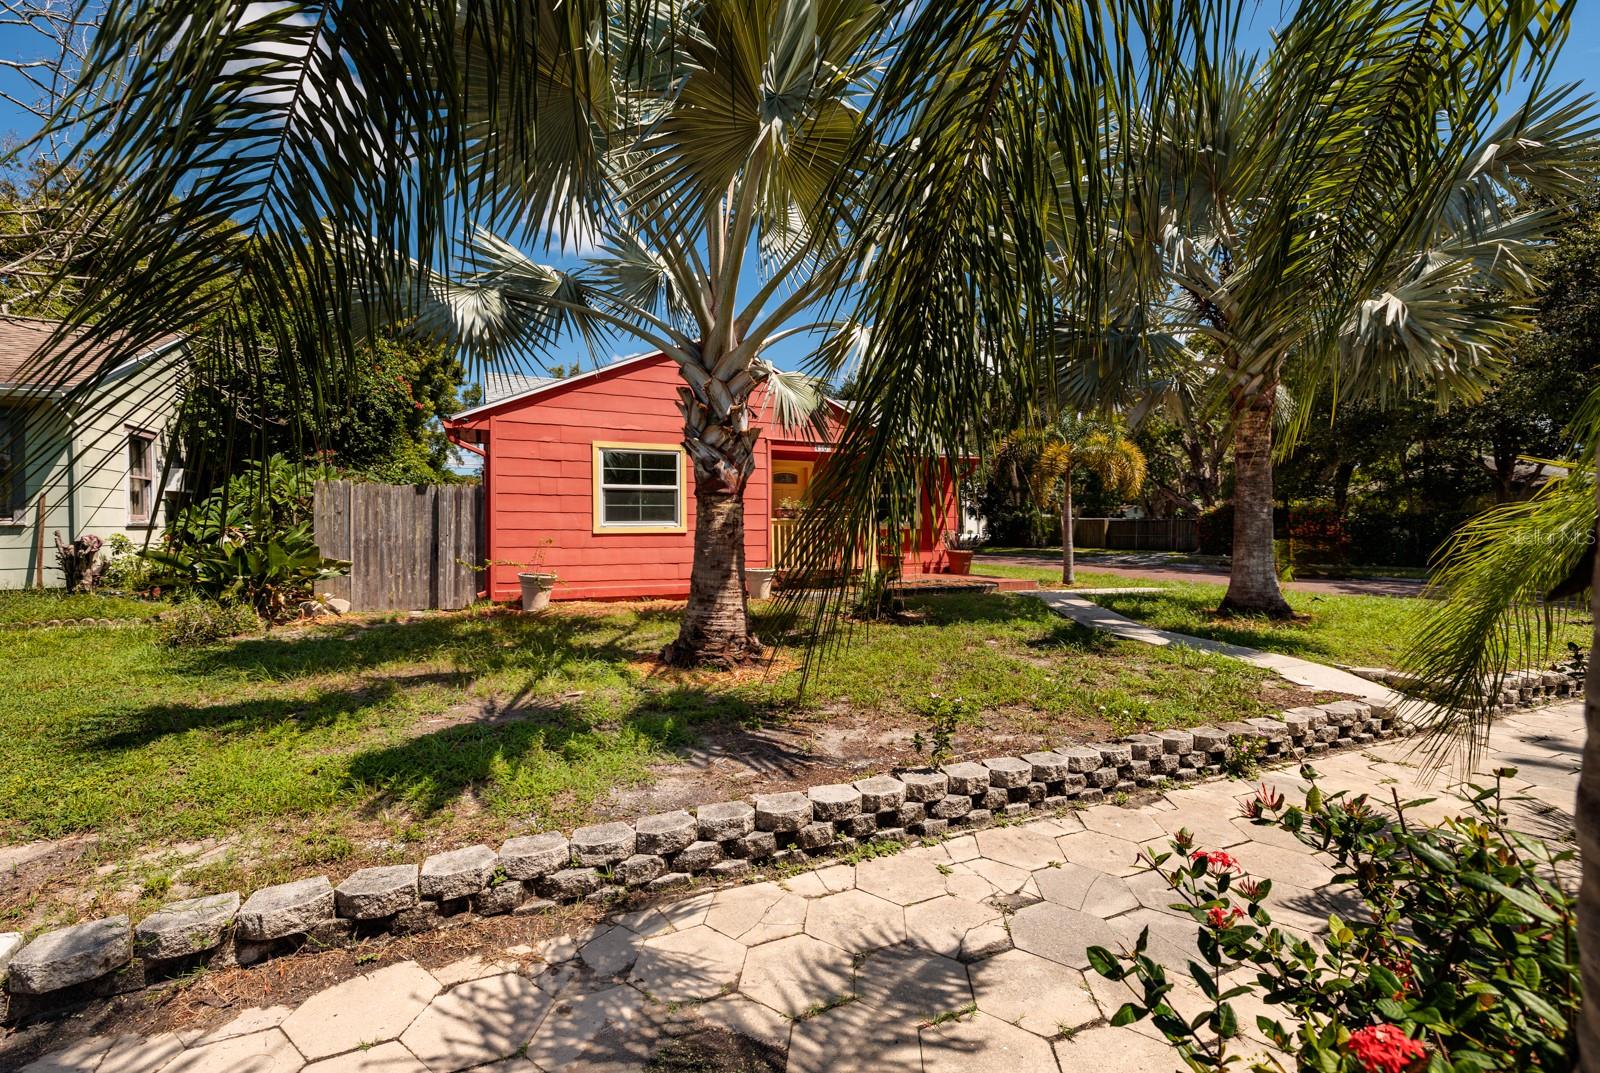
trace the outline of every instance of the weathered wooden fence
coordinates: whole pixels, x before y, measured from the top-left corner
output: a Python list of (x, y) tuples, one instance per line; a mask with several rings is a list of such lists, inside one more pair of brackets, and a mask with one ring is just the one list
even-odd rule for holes
[(1105, 518), (1076, 518), (1074, 524), (1074, 542), (1078, 547), (1132, 550), (1160, 550), (1193, 551), (1198, 549), (1197, 523), (1192, 519), (1174, 518), (1157, 519)]
[(324, 582), (324, 592), (349, 600), (353, 610), (457, 609), (472, 604), (482, 576), (463, 564), (484, 561), (482, 485), (389, 485), (326, 480), (316, 484), (313, 510), (315, 537), (323, 555), (352, 562), (348, 576)]

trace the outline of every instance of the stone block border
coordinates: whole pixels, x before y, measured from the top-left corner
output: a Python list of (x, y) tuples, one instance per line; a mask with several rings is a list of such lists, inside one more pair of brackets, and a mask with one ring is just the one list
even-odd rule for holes
[[(1117, 741), (1063, 745), (1056, 749), (863, 778), (851, 784), (825, 785), (588, 827), (511, 838), (497, 850), (479, 844), (434, 854), (422, 862), (361, 869), (336, 885), (321, 875), (253, 891), (214, 895), (165, 906), (132, 928), (124, 915), (44, 933), (25, 944), (17, 933), (0, 934), (0, 966), (13, 1017), (85, 994), (83, 986), (108, 977), (145, 978), (194, 963), (250, 964), (300, 945), (378, 933), (409, 934), (436, 927), (452, 916), (535, 912), (561, 902), (611, 899), (631, 890), (661, 891), (685, 885), (697, 876), (724, 879), (742, 877), (756, 863), (803, 861), (849, 851), (864, 842), (935, 838), (1033, 814), (1100, 802), (1104, 796), (1222, 773), (1230, 754), (1247, 748), (1264, 761), (1298, 759), (1395, 736), (1401, 731), (1395, 710), (1369, 700), (1347, 700), (1286, 710), (1280, 716), (1129, 736)], [(1505, 707), (1525, 707), (1582, 692), (1582, 681), (1562, 672), (1525, 671), (1509, 676), (1502, 698)]]

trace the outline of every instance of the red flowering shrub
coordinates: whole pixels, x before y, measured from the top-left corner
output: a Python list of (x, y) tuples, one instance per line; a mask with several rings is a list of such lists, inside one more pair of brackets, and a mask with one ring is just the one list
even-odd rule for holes
[(1347, 1043), (1347, 1051), (1361, 1063), (1365, 1073), (1404, 1073), (1416, 1063), (1426, 1058), (1428, 1052), (1424, 1045), (1407, 1037), (1404, 1032), (1392, 1025), (1380, 1024), (1360, 1029), (1351, 1033)]
[[(1249, 1069), (1256, 1073), (1479, 1073), (1571, 1070), (1576, 1059), (1580, 988), (1576, 961), (1575, 896), (1568, 880), (1575, 850), (1547, 844), (1508, 828), (1501, 783), (1516, 769), (1500, 769), (1492, 786), (1470, 786), (1469, 815), (1429, 826), (1405, 815), (1417, 802), (1394, 801), (1388, 810), (1342, 792), (1324, 796), (1309, 764), (1300, 771), (1311, 783), (1303, 806), (1287, 806), (1281, 794), (1265, 785), (1254, 798), (1256, 823), (1286, 830), (1331, 858), (1335, 881), (1361, 902), (1351, 917), (1329, 916), (1326, 935), (1312, 941), (1274, 927), (1267, 905), (1273, 882), (1249, 875), (1250, 848), (1233, 855), (1194, 847), (1193, 835), (1181, 830), (1167, 852), (1140, 855), (1174, 890), (1173, 907), (1195, 920), (1200, 957), (1184, 967), (1208, 1003), (1197, 1015), (1183, 1016), (1173, 1007), (1169, 968), (1148, 955), (1148, 931), (1118, 955), (1098, 946), (1087, 951), (1094, 971), (1128, 986), (1130, 998), (1112, 1017), (1113, 1026), (1148, 1019), (1175, 1045), (1185, 1066), (1196, 1071)], [(1260, 1044), (1244, 1042), (1233, 1001), (1254, 991), (1278, 1014), (1257, 1016), (1255, 1032), (1289, 1058), (1242, 1063), (1239, 1052), (1258, 1052)]]

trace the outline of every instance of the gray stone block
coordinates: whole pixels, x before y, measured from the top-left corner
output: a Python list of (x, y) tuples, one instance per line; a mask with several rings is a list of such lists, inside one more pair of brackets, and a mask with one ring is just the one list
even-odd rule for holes
[(500, 864), (500, 856), (486, 845), (475, 845), (432, 855), (424, 860), (419, 872), (418, 885), (420, 896), (444, 902), (469, 897), (486, 887)]
[(673, 870), (693, 873), (704, 870), (723, 859), (723, 850), (720, 843), (711, 841), (697, 841), (685, 848), (672, 859)]
[(667, 867), (665, 860), (661, 857), (653, 854), (636, 854), (615, 865), (614, 874), (619, 881), (628, 886), (638, 886), (643, 885), (666, 873)]
[(656, 878), (648, 883), (648, 889), (653, 892), (677, 889), (688, 885), (693, 878), (686, 873), (678, 872), (671, 872)]
[(943, 772), (906, 772), (899, 777), (906, 787), (906, 797), (908, 802), (928, 803), (940, 800), (949, 792), (949, 779)]
[(621, 822), (613, 822), (576, 829), (570, 839), (572, 863), (578, 867), (601, 867), (619, 862), (634, 854), (636, 847), (636, 833), (632, 825)]
[(772, 832), (761, 831), (750, 833), (738, 839), (730, 840), (724, 844), (725, 852), (730, 856), (742, 859), (761, 860), (771, 856), (777, 849), (776, 835)]
[(1059, 754), (1066, 759), (1069, 773), (1086, 774), (1100, 768), (1103, 761), (1099, 750), (1085, 747), (1071, 747), (1059, 750)]
[(1195, 742), (1194, 735), (1190, 732), (1182, 730), (1163, 730), (1155, 732), (1152, 736), (1161, 740), (1164, 754), (1175, 755), (1188, 753), (1194, 750)]
[(738, 859), (722, 860), (708, 868), (708, 874), (718, 879), (727, 879), (740, 878), (750, 873), (751, 866), (748, 860)]
[(871, 837), (871, 841), (886, 842), (902, 842), (906, 840), (907, 832), (904, 828), (892, 827), (894, 828), (879, 828)]
[(862, 794), (850, 784), (829, 784), (811, 787), (806, 794), (810, 800), (813, 819), (824, 822), (830, 822), (861, 814), (863, 806)]
[(440, 926), (445, 918), (437, 902), (424, 902), (395, 914), (390, 924), (390, 929), (394, 934), (403, 936), (428, 931)]
[(879, 826), (895, 826), (906, 827), (925, 818), (927, 813), (927, 805), (922, 802), (908, 802), (896, 810), (893, 821), (885, 823), (881, 816)]
[(795, 792), (759, 795), (754, 798), (757, 830), (783, 832), (796, 832), (812, 820), (812, 807), (810, 799), (804, 794)]
[(596, 868), (569, 868), (560, 870), (544, 877), (538, 881), (539, 892), (547, 897), (559, 900), (573, 900), (598, 891), (603, 884), (600, 874)]
[(1203, 726), (1192, 728), (1190, 732), (1192, 737), (1195, 750), (1208, 753), (1226, 748), (1228, 740), (1228, 733), (1215, 727)]
[(240, 894), (226, 893), (197, 897), (169, 904), (142, 920), (135, 930), (135, 948), (140, 957), (152, 960), (159, 960), (188, 957), (217, 948), (222, 944), (241, 904)]
[(1132, 760), (1150, 760), (1164, 752), (1164, 745), (1161, 739), (1152, 734), (1128, 735), (1123, 741), (1129, 746)]
[(732, 801), (700, 806), (697, 811), (699, 841), (721, 841), (740, 838), (755, 831), (755, 809), (744, 801)]
[(1047, 751), (1026, 754), (1021, 758), (1031, 765), (1030, 782), (1048, 783), (1062, 780), (1068, 773), (1068, 766), (1066, 758), (1058, 753)]
[(520, 906), (527, 897), (527, 886), (523, 881), (507, 879), (501, 882), (484, 888), (471, 896), (472, 910), (480, 916), (493, 916), (512, 912)]
[(855, 782), (854, 787), (861, 795), (863, 812), (876, 813), (899, 809), (906, 801), (907, 787), (901, 780), (888, 776), (878, 776)]
[(1104, 765), (1116, 767), (1127, 766), (1133, 759), (1131, 746), (1119, 743), (1095, 743), (1092, 747), (1099, 751)]
[(800, 829), (796, 834), (795, 845), (801, 849), (808, 850), (819, 849), (834, 842), (835, 838), (835, 830), (833, 824), (825, 822), (815, 822)]
[(570, 865), (571, 856), (569, 844), (565, 836), (558, 832), (548, 832), (533, 835), (516, 837), (505, 841), (500, 850), (500, 866), (510, 878), (521, 880), (535, 880)]
[(1096, 770), (1089, 775), (1089, 780), (1097, 787), (1103, 789), (1114, 787), (1121, 779), (1116, 768), (1107, 766)]
[(1004, 816), (1009, 819), (1019, 818), (1028, 815), (1032, 811), (1032, 807), (1027, 801), (1015, 802), (1007, 804), (1001, 811)]
[(635, 822), (634, 827), (636, 834), (635, 853), (663, 856), (681, 851), (696, 840), (699, 829), (698, 821), (685, 810), (643, 817)]
[(929, 818), (947, 820), (964, 815), (972, 810), (972, 800), (970, 796), (952, 794), (928, 806)]
[(236, 935), (248, 941), (260, 942), (304, 933), (317, 924), (334, 916), (336, 900), (327, 876), (318, 876), (256, 890), (248, 897), (236, 916)]
[(986, 828), (993, 825), (993, 812), (988, 809), (972, 809), (966, 814), (953, 820), (952, 823), (970, 830), (977, 830)]
[(381, 919), (415, 906), (418, 902), (418, 865), (404, 864), (363, 868), (345, 879), (334, 891), (338, 916), (358, 920)]
[(862, 814), (848, 817), (836, 822), (837, 829), (846, 836), (860, 838), (869, 836), (877, 830), (878, 824), (875, 814)]
[(132, 959), (133, 947), (128, 916), (118, 915), (48, 932), (33, 940), (13, 957), (8, 968), (7, 987), (13, 993), (29, 995), (45, 994), (98, 979), (127, 965)]
[(1027, 760), (1015, 757), (999, 757), (984, 760), (981, 764), (989, 770), (989, 786), (1005, 789), (1011, 789), (1024, 786), (1033, 779), (1033, 765)]
[(973, 796), (985, 792), (990, 784), (988, 769), (977, 763), (964, 762), (946, 765), (942, 769), (949, 779), (949, 795)]
[(925, 838), (941, 837), (947, 833), (949, 826), (949, 821), (941, 818), (930, 818), (919, 822), (908, 829), (914, 836)]
[(1001, 808), (1010, 801), (1010, 790), (994, 787), (982, 794), (973, 796), (975, 807), (991, 809), (991, 810)]
[[(3, 985), (8, 967), (11, 961), (24, 944), (24, 939), (21, 933), (15, 932), (0, 933), (0, 985)], [(4, 998), (0, 995), (0, 1018), (4, 1017)]]

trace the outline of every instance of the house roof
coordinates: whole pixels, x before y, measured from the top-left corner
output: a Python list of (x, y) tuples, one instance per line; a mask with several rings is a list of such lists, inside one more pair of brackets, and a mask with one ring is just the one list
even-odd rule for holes
[[(451, 415), (448, 420), (455, 423), (510, 402), (531, 399), (557, 388), (565, 388), (580, 384), (605, 374), (651, 359), (660, 359), (664, 357), (661, 351), (649, 351), (617, 359), (587, 372), (564, 378), (536, 378), (520, 374), (491, 371), (484, 378), (484, 401), (477, 406)], [(496, 391), (501, 388), (507, 389), (502, 395)]]
[(42, 362), (38, 359), (58, 328), (58, 322), (13, 316), (0, 316), (0, 389), (30, 389), (42, 392), (66, 392), (81, 386), (101, 373), (160, 353), (182, 338), (177, 333), (163, 336), (136, 357), (130, 359), (120, 348), (108, 343), (85, 348), (74, 348), (62, 358)]

